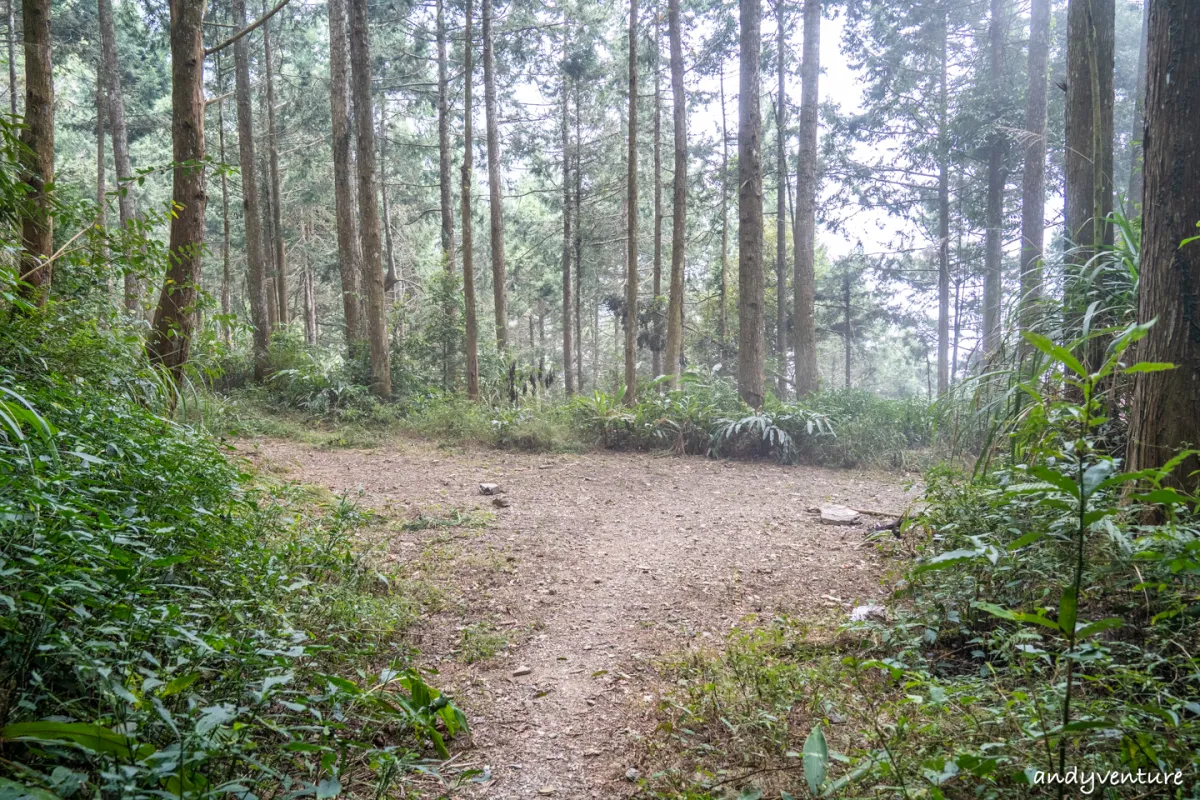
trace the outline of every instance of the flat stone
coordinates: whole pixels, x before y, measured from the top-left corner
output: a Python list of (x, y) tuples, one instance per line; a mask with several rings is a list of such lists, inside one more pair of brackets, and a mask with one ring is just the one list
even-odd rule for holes
[(499, 484), (491, 483), (480, 483), (479, 488), (480, 494), (490, 496), (502, 493), (502, 490)]
[(531, 674), (532, 670), (530, 666), (526, 665), (522, 665), (515, 669), (512, 674), (515, 677)]
[(861, 514), (853, 509), (840, 505), (826, 505), (820, 507), (820, 519), (822, 523), (834, 525), (853, 525), (861, 522)]
[(497, 496), (493, 498), (492, 503), (495, 507), (506, 508), (511, 506), (511, 500), (505, 496)]

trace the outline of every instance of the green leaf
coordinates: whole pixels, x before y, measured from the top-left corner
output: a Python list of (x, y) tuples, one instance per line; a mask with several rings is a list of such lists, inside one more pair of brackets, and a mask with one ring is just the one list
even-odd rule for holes
[(944, 569), (954, 566), (962, 562), (977, 559), (986, 554), (983, 549), (959, 549), (942, 553), (916, 566), (914, 572), (918, 574), (926, 572)]
[(1007, 549), (1011, 551), (1017, 550), (1034, 543), (1044, 537), (1045, 533), (1041, 531), (1032, 531), (1021, 536), (1007, 545)]
[(1113, 473), (1114, 469), (1114, 465), (1112, 461), (1108, 460), (1104, 460), (1094, 464), (1086, 469), (1083, 476), (1083, 494), (1085, 498), (1090, 497), (1097, 487)]
[(1028, 469), (1030, 473), (1041, 480), (1053, 485), (1063, 492), (1073, 497), (1078, 497), (1078, 487), (1074, 479), (1069, 476), (1044, 466), (1035, 466)]
[(29, 787), (6, 778), (0, 777), (0, 800), (59, 800), (57, 795), (45, 789), (33, 787)]
[(167, 683), (159, 693), (159, 697), (167, 697), (183, 691), (190, 687), (200, 676), (200, 672), (193, 672), (181, 676), (177, 676)]
[(340, 795), (342, 791), (342, 786), (338, 777), (334, 776), (330, 776), (320, 781), (316, 787), (316, 792), (315, 796), (317, 800), (330, 800)]
[(1058, 625), (1063, 632), (1070, 635), (1074, 632), (1077, 615), (1077, 606), (1078, 602), (1077, 591), (1073, 585), (1064, 589), (1060, 602), (1058, 614)]
[(131, 758), (133, 741), (127, 736), (116, 733), (111, 730), (94, 724), (77, 722), (69, 723), (40, 721), (9, 724), (0, 730), (0, 741), (7, 740), (71, 743), (93, 753), (114, 755), (119, 758), (126, 759)]
[(1124, 624), (1120, 618), (1110, 617), (1094, 622), (1085, 625), (1076, 631), (1076, 635), (1077, 639), (1087, 638), (1104, 631), (1120, 627)]
[(1065, 348), (1055, 343), (1043, 335), (1030, 331), (1025, 331), (1021, 334), (1032, 345), (1050, 357), (1066, 366), (1082, 378), (1086, 378), (1088, 374), (1082, 364)]
[(803, 762), (805, 777), (811, 793), (817, 795), (825, 780), (829, 754), (827, 744), (819, 722), (813, 729), (807, 738), (803, 750)]
[(1177, 365), (1167, 362), (1140, 362), (1124, 369), (1125, 374), (1148, 373), (1175, 369)]

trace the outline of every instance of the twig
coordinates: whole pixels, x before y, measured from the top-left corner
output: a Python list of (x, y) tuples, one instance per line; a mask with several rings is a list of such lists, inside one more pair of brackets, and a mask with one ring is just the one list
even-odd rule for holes
[(206, 57), (212, 55), (221, 50), (233, 44), (266, 22), (273, 16), (290, 2), (290, 0), (281, 0), (278, 4), (262, 17), (237, 33), (212, 48), (207, 48), (204, 53)]

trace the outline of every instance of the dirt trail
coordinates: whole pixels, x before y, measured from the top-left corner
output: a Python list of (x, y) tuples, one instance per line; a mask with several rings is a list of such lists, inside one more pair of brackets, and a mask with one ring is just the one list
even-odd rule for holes
[[(810, 619), (835, 617), (861, 601), (880, 600), (882, 567), (872, 547), (863, 547), (866, 526), (834, 527), (820, 524), (808, 507), (828, 501), (900, 511), (913, 499), (896, 475), (640, 454), (539, 455), (484, 451), (448, 452), (418, 441), (388, 442), (373, 450), (324, 450), (277, 440), (259, 440), (244, 448), (250, 457), (289, 480), (363, 493), (361, 501), (393, 519), (384, 533), (374, 527), (369, 535), (386, 537), (387, 557), (445, 591), (446, 604), (418, 632), (422, 660), (441, 671), (437, 680), (465, 708), (473, 726), (473, 744), (458, 755), (458, 764), (489, 768), (491, 780), (459, 790), (454, 796), (498, 798), (614, 798), (632, 794), (637, 743), (659, 691), (654, 661), (702, 644), (717, 644), (730, 628), (748, 617), (785, 613)], [(457, 508), (495, 512), (488, 525), (401, 530), (400, 523), (418, 516), (446, 520)], [(492, 656), (468, 665), (466, 654), (491, 634), (509, 643)], [(478, 492), (481, 481), (500, 484), (512, 505), (500, 509)]]

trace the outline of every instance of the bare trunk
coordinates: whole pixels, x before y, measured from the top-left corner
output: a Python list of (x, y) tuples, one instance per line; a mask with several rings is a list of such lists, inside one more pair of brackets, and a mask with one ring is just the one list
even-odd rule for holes
[(366, 324), (371, 369), (372, 391), (381, 398), (391, 398), (391, 380), (384, 300), (384, 277), (382, 267), (379, 203), (376, 184), (376, 148), (371, 87), (371, 66), (367, 6), (367, 0), (349, 0), (349, 28), (351, 71), (351, 87), (357, 135), (358, 205), (360, 217), (360, 241), (362, 265), (362, 282), (366, 297)]
[[(1004, 209), (1003, 205), (1006, 180), (1005, 160), (1007, 149), (1007, 134), (994, 129), (989, 146), (985, 218), (986, 217), (983, 314), (983, 347), (985, 358), (989, 358), (998, 352), (1001, 344), (1002, 275)], [(989, 69), (990, 91), (994, 101), (999, 101), (1004, 75), (1004, 58), (1008, 5), (1004, 0), (991, 0), (989, 28)]]
[(464, 156), (461, 168), (462, 239), (463, 259), (463, 286), (465, 310), (465, 351), (467, 394), (470, 399), (477, 401), (479, 394), (478, 355), (478, 338), (473, 260), (472, 187), (473, 174), (472, 99), (473, 69), (473, 0), (465, 1), (464, 78)]
[(660, 50), (661, 46), (661, 12), (660, 3), (656, 2), (654, 12), (653, 62), (654, 79), (653, 158), (654, 184), (653, 189), (653, 238), (652, 281), (654, 316), (654, 340), (652, 344), (652, 371), (655, 378), (663, 374), (661, 350), (665, 333), (663, 313), (660, 309), (660, 299), (662, 295), (662, 224), (663, 220), (662, 183), (661, 110), (662, 104)]
[(851, 288), (850, 279), (847, 275), (843, 280), (844, 365), (844, 388), (848, 390), (851, 386), (852, 342), (852, 321)]
[(805, 0), (804, 13), (803, 52), (801, 66), (802, 93), (801, 97), (795, 230), (794, 235), (795, 255), (793, 281), (794, 303), (793, 320), (796, 395), (801, 398), (819, 389), (815, 320), (815, 270), (816, 194), (819, 181), (818, 152), (819, 99), (818, 95), (821, 0)]
[[(387, 140), (385, 121), (387, 111), (386, 96), (381, 106), (379, 122), (379, 175), (383, 225), (384, 247), (386, 266), (386, 273), (384, 281), (385, 292), (390, 291), (399, 281), (395, 262), (390, 201), (387, 184), (387, 170), (386, 166)], [(450, 371), (447, 366), (447, 380)], [(448, 364), (451, 359), (447, 358)]]
[(786, 219), (787, 197), (786, 134), (785, 55), (786, 50), (785, 31), (785, 3), (781, 0), (776, 0), (777, 46), (777, 94), (776, 123), (777, 131), (776, 154), (776, 303), (775, 337), (777, 378), (776, 383), (776, 395), (781, 399), (787, 397), (787, 366), (786, 305)]
[(562, 73), (561, 119), (561, 136), (563, 167), (562, 177), (563, 185), (563, 235), (562, 258), (563, 360), (563, 372), (565, 392), (569, 396), (575, 393), (575, 383), (573, 371), (573, 340), (572, 309), (573, 305), (572, 288), (572, 266), (571, 262), (573, 243), (572, 233), (571, 164), (569, 99), (569, 85), (567, 73)]
[[(264, 267), (264, 295), (266, 299), (268, 331), (273, 332), (278, 328), (278, 297), (275, 287), (275, 276), (274, 229), (272, 206), (273, 201), (269, 178), (269, 164), (266, 154), (261, 154), (259, 166), (261, 179), (259, 189), (263, 207), (262, 232)], [(260, 113), (266, 110), (260, 108)]]
[[(104, 120), (107, 114), (106, 90), (103, 71), (103, 60), (102, 53), (97, 63), (95, 92), (96, 130), (96, 193), (97, 213), (96, 224), (99, 229), (104, 230), (107, 224), (106, 201), (107, 184), (105, 159)], [(104, 247), (102, 257), (107, 267), (108, 258), (107, 247)]]
[(636, 404), (637, 388), (638, 255), (638, 180), (637, 157), (638, 81), (637, 47), (638, 27), (638, 0), (630, 0), (629, 8), (628, 63), (628, 130), (627, 147), (626, 272), (625, 291), (624, 358), (625, 402), (629, 405)]
[(503, 354), (508, 350), (507, 333), (508, 319), (503, 226), (499, 136), (498, 131), (498, 110), (495, 84), (494, 45), (492, 26), (492, 0), (483, 0), (482, 11), (483, 59), (485, 90), (485, 107), (489, 189), (490, 243), (497, 345), (499, 351)]
[[(1139, 322), (1158, 321), (1138, 348), (1138, 358), (1144, 361), (1173, 363), (1176, 369), (1136, 375), (1129, 437), (1128, 468), (1133, 471), (1161, 466), (1181, 447), (1195, 446), (1200, 440), (1200, 335), (1200, 241), (1180, 246), (1181, 241), (1196, 234), (1196, 221), (1200, 219), (1200, 194), (1193, 189), (1200, 185), (1200, 129), (1195, 122), (1200, 112), (1200, 5), (1191, 0), (1153, 0), (1148, 27), (1144, 203)], [(1192, 455), (1175, 470), (1176, 480), (1189, 492), (1197, 490), (1200, 462)]]
[[(98, 0), (98, 24), (104, 64), (104, 71), (108, 94), (107, 104), (116, 176), (118, 184), (118, 212), (120, 224), (123, 230), (136, 219), (136, 183), (132, 180), (133, 172), (129, 152), (126, 116), (111, 0)], [(139, 311), (144, 290), (141, 279), (136, 272), (127, 271), (124, 278), (124, 305), (129, 312)]]
[(761, 32), (761, 0), (740, 0), (740, 76), (738, 150), (739, 165), (739, 341), (738, 366), (740, 397), (752, 408), (760, 408), (764, 400), (764, 327), (765, 295), (763, 253), (763, 209), (760, 95)]
[[(301, 272), (301, 277), (303, 288), (303, 314), (306, 338), (307, 343), (311, 346), (315, 346), (318, 341), (318, 330), (316, 300), (316, 290), (314, 276), (308, 259), (305, 257)], [(306, 233), (311, 232), (311, 222), (308, 230), (302, 220), (300, 226), (300, 240), (302, 245), (306, 243)]]
[(1148, 22), (1151, 0), (1143, 0), (1143, 12), (1136, 83), (1136, 94), (1131, 132), (1131, 147), (1129, 180), (1126, 201), (1126, 211), (1129, 216), (1135, 215), (1137, 208), (1142, 205), (1143, 181), (1143, 152), (1142, 141), (1144, 133), (1144, 124), (1146, 91)]
[[(283, 238), (281, 185), (279, 169), (278, 140), (275, 111), (273, 50), (270, 34), (270, 21), (262, 24), (264, 47), (264, 66), (266, 85), (270, 192), (271, 198), (272, 241), (274, 246), (275, 286), (278, 325), (285, 326), (289, 323), (285, 248)], [(264, 16), (269, 9), (264, 1), (263, 10)]]
[(39, 305), (45, 304), (52, 284), (53, 222), (51, 197), (45, 186), (54, 178), (55, 115), (52, 77), (50, 7), (50, 0), (23, 0), (23, 12), (26, 98), (21, 139), (27, 149), (21, 153), (22, 178), (27, 187), (29, 214), (22, 219), (22, 252), (19, 271), (20, 277), (29, 286), (20, 288), (23, 296)]
[[(247, 263), (247, 281), (253, 329), (254, 369), (256, 381), (266, 377), (269, 340), (269, 322), (267, 310), (265, 263), (263, 248), (256, 162), (254, 148), (250, 88), (248, 42), (243, 38), (234, 43), (235, 61), (235, 87), (240, 164)], [(241, 28), (246, 26), (245, 0), (232, 0), (234, 24)]]
[(947, 58), (948, 18), (943, 14), (939, 56), (940, 64), (938, 135), (938, 315), (937, 321), (938, 341), (938, 396), (944, 395), (949, 389), (949, 284), (950, 280), (949, 261), (949, 186), (948, 95), (948, 69)]
[[(1084, 264), (1093, 255), (1098, 245), (1112, 242), (1112, 232), (1103, 219), (1112, 211), (1112, 134), (1113, 118), (1114, 0), (1070, 0), (1068, 7), (1068, 34), (1066, 120), (1066, 186), (1064, 210), (1068, 239), (1077, 246), (1070, 259), (1077, 264)], [(1099, 86), (1099, 102), (1094, 104), (1093, 85)]]
[(1020, 325), (1023, 330), (1036, 330), (1040, 321), (1040, 304), (1043, 287), (1045, 177), (1047, 113), (1047, 80), (1050, 40), (1051, 0), (1032, 0), (1031, 14), (1026, 121), (1027, 136), (1022, 183), (1022, 212)]
[(18, 92), (16, 61), (16, 26), (14, 10), (14, 6), (17, 0), (6, 0), (7, 31), (7, 52), (10, 108), (11, 115), (15, 117), (18, 112), (17, 96)]
[(575, 268), (574, 317), (576, 350), (575, 355), (576, 385), (579, 391), (583, 391), (584, 381), (583, 374), (582, 303), (582, 277), (583, 263), (581, 202), (582, 198), (581, 119), (581, 104), (580, 97), (582, 88), (577, 81), (574, 102), (575, 107), (574, 198), (575, 223), (574, 228)]
[(722, 164), (720, 178), (721, 204), (721, 243), (718, 322), (718, 350), (722, 358), (725, 358), (728, 339), (728, 249), (729, 161), (726, 105), (724, 85), (724, 64), (722, 63), (719, 76), (721, 115), (722, 149)]
[[(231, 313), (231, 269), (228, 177), (223, 169), (221, 175), (222, 243), (222, 275), (220, 295), (222, 322), (222, 339), (228, 347), (232, 344), (229, 317)], [(223, 108), (224, 100), (218, 100), (218, 117), (219, 160), (221, 164), (226, 164), (225, 138)], [(216, 63), (218, 83), (218, 94), (223, 95), (225, 86), (224, 75), (221, 69), (221, 57), (218, 51)]]
[(331, 109), (335, 203), (339, 269), (346, 342), (351, 355), (365, 338), (359, 311), (360, 300), (359, 291), (361, 260), (356, 218), (355, 179), (351, 164), (351, 155), (353, 147), (349, 118), (348, 54), (349, 47), (346, 26), (345, 0), (328, 0), (328, 18), (330, 43)]
[(668, 23), (670, 43), (670, 65), (673, 100), (674, 156), (671, 263), (667, 324), (666, 369), (671, 378), (671, 388), (678, 387), (678, 375), (681, 368), (683, 344), (683, 310), (687, 192), (687, 121), (680, 7), (680, 0), (668, 0)]
[(178, 385), (189, 357), (201, 272), (206, 202), (205, 172), (202, 163), (205, 157), (204, 125), (205, 105), (203, 90), (204, 64), (203, 23), (206, 0), (172, 0), (170, 7), (170, 35), (172, 87), (172, 132), (173, 186), (172, 200), (175, 211), (170, 227), (167, 270), (154, 316), (148, 350), (152, 359), (169, 371)]
[(455, 273), (454, 252), (454, 231), (452, 194), (450, 126), (446, 39), (444, 15), (444, 0), (436, 0), (436, 26), (438, 73), (438, 124), (439, 146), (439, 191), (441, 222), (440, 234), (443, 266), (451, 274)]

